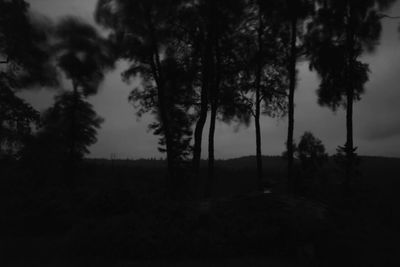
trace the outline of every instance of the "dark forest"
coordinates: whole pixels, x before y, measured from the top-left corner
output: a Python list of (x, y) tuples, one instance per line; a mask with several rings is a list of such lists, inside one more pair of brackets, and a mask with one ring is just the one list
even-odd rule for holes
[[(381, 39), (384, 21), (389, 20), (396, 24), (400, 18), (389, 14), (396, 0), (98, 0), (90, 20), (72, 14), (55, 20), (33, 12), (28, 0), (0, 0), (0, 266), (7, 266), (309, 266), (400, 266), (399, 251), (400, 198), (397, 191), (400, 187), (400, 158), (360, 156), (355, 132), (357, 103), (361, 102), (373, 73), (365, 57), (375, 53)], [(163, 158), (124, 160), (112, 155), (110, 159), (91, 158), (90, 148), (97, 142), (104, 120), (98, 113), (89, 99), (98, 94), (107, 76), (116, 71), (119, 62), (126, 62), (119, 78), (131, 87), (125, 104), (132, 107), (132, 120), (151, 115), (148, 131), (159, 139), (157, 147)], [(317, 100), (321, 108), (345, 112), (342, 131), (345, 139), (337, 145), (336, 153), (329, 154), (323, 142), (311, 131), (306, 131), (296, 140), (296, 93), (299, 88), (299, 63), (305, 64), (318, 76)], [(231, 159), (218, 159), (216, 152), (218, 122), (253, 128), (254, 155)], [(278, 141), (264, 138), (262, 128), (265, 117), (277, 120), (286, 119), (285, 148), (281, 155), (269, 156), (268, 144)], [(55, 95), (50, 107), (39, 111), (20, 94), (34, 92), (44, 88)]]

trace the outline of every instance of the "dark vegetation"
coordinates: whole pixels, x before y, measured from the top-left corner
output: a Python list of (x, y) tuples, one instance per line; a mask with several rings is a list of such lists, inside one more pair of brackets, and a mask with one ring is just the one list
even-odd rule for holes
[[(399, 159), (358, 157), (353, 134), (353, 103), (360, 100), (369, 77), (369, 65), (361, 61), (362, 56), (374, 51), (380, 36), (382, 19), (389, 17), (383, 14), (395, 0), (290, 0), (285, 1), (229, 0), (99, 0), (94, 14), (96, 23), (106, 31), (100, 32), (80, 18), (66, 17), (54, 23), (47, 19), (30, 13), (29, 6), (24, 0), (0, 0), (0, 247), (2, 266), (51, 265), (149, 265), (204, 265), (339, 266), (397, 266), (400, 215), (398, 211)], [(166, 160), (87, 160), (90, 145), (94, 144), (103, 119), (98, 116), (89, 101), (90, 96), (95, 95), (108, 72), (113, 70), (117, 61), (128, 62), (121, 78), (128, 83), (133, 79), (140, 79), (141, 84), (132, 90), (128, 100), (135, 107), (138, 117), (148, 112), (155, 116), (149, 127), (159, 138), (159, 150), (165, 154)], [(307, 60), (320, 77), (318, 103), (333, 109), (344, 108), (346, 112), (346, 141), (333, 156), (328, 156), (321, 141), (310, 132), (305, 132), (297, 144), (293, 137), (295, 110), (294, 92), (297, 86), (297, 64), (298, 60)], [(255, 127), (255, 157), (216, 161), (214, 150), (216, 120), (249, 126), (253, 118)], [(287, 148), (282, 157), (262, 157), (261, 115), (276, 117), (288, 116)], [(53, 105), (41, 114), (16, 94), (22, 91), (43, 87), (58, 91)], [(201, 159), (205, 122), (209, 120), (207, 161)]]
[[(13, 266), (18, 262), (35, 265), (58, 262), (81, 264), (85, 262), (125, 262), (140, 260), (144, 265), (149, 259), (170, 262), (195, 260), (198, 264), (203, 260), (216, 263), (219, 259), (238, 258), (262, 262), (265, 258), (287, 266), (310, 266), (316, 262), (322, 266), (352, 265), (371, 266), (394, 266), (397, 261), (398, 222), (400, 222), (398, 189), (399, 159), (362, 157), (360, 166), (364, 174), (357, 182), (357, 189), (348, 199), (337, 196), (340, 187), (334, 161), (330, 159), (313, 180), (303, 180), (309, 189), (304, 191), (303, 197), (293, 197), (283, 193), (285, 189), (285, 161), (278, 157), (263, 157), (264, 171), (271, 174), (271, 182), (275, 191), (271, 194), (252, 194), (257, 186), (255, 162), (254, 156), (215, 162), (219, 179), (214, 194), (217, 198), (213, 201), (171, 201), (163, 195), (162, 179), (166, 162), (155, 160), (86, 160), (80, 165), (76, 188), (73, 192), (57, 181), (59, 171), (55, 169), (41, 176), (39, 181), (28, 168), (22, 169), (9, 165), (10, 176), (2, 178), (1, 189), (1, 249), (3, 253), (2, 261)], [(381, 167), (387, 171), (384, 177), (380, 171)], [(203, 176), (208, 172), (202, 167)]]

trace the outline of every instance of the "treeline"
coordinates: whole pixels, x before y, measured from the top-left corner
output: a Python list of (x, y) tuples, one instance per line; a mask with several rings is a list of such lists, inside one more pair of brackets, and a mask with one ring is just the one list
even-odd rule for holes
[[(247, 124), (254, 119), (256, 146), (258, 186), (263, 191), (265, 184), (262, 163), (261, 115), (279, 117), (288, 116), (287, 147), (286, 156), (289, 191), (296, 192), (294, 165), (295, 154), (307, 159), (316, 153), (323, 158), (325, 154), (322, 144), (309, 133), (304, 134), (302, 153), (294, 143), (295, 102), (294, 95), (297, 84), (297, 62), (307, 60), (320, 77), (318, 103), (333, 109), (344, 108), (346, 112), (346, 142), (338, 148), (338, 157), (343, 164), (345, 191), (349, 188), (356, 171), (357, 156), (353, 138), (353, 103), (360, 99), (369, 76), (368, 65), (360, 60), (363, 55), (374, 51), (381, 33), (383, 14), (395, 1), (391, 0), (148, 0), (99, 0), (94, 14), (96, 22), (106, 30), (107, 38), (98, 33), (93, 26), (73, 17), (65, 18), (54, 24), (46, 19), (30, 15), (26, 2), (1, 0), (0, 45), (1, 64), (0, 77), (1, 94), (0, 99), (0, 139), (2, 151), (30, 161), (38, 160), (39, 154), (51, 161), (64, 166), (67, 179), (74, 176), (75, 165), (88, 151), (88, 147), (96, 141), (96, 134), (101, 122), (86, 97), (96, 93), (107, 71), (113, 70), (116, 60), (128, 61), (128, 68), (121, 74), (125, 82), (141, 79), (140, 85), (132, 89), (129, 100), (136, 108), (138, 116), (148, 113), (154, 114), (155, 121), (148, 127), (159, 137), (159, 149), (167, 155), (167, 188), (171, 196), (179, 197), (185, 179), (199, 179), (199, 175), (202, 143), (207, 119), (210, 123), (208, 130), (208, 173), (205, 196), (211, 196), (216, 177), (215, 170), (214, 136), (217, 120)], [(60, 89), (54, 105), (41, 116), (27, 103), (16, 96), (16, 91), (43, 86)], [(32, 124), (37, 124), (40, 128), (32, 135)], [(307, 141), (314, 146), (310, 149)]]

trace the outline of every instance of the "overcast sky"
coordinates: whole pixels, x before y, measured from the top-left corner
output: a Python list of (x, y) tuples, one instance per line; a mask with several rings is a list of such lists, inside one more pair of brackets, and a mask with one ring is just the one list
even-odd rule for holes
[[(364, 60), (370, 64), (370, 80), (366, 87), (366, 93), (360, 102), (355, 105), (354, 122), (355, 145), (359, 147), (359, 154), (368, 155), (400, 157), (400, 54), (400, 35), (397, 30), (399, 22), (394, 20), (385, 20), (381, 42), (376, 52), (372, 55), (367, 55)], [(134, 84), (128, 85), (122, 82), (120, 74), (124, 67), (124, 63), (120, 63), (115, 71), (108, 74), (98, 94), (90, 99), (97, 113), (105, 119), (98, 136), (98, 142), (91, 147), (90, 157), (103, 158), (109, 158), (112, 153), (116, 154), (118, 158), (137, 158), (160, 157), (157, 148), (157, 137), (147, 131), (147, 127), (152, 118), (148, 116), (137, 121), (134, 108), (128, 103), (127, 98), (130, 91)], [(318, 87), (318, 79), (315, 73), (308, 71), (308, 63), (301, 63), (299, 67), (299, 82), (295, 97), (296, 106), (295, 113), (295, 136), (298, 140), (304, 131), (311, 131), (324, 143), (329, 153), (334, 153), (337, 146), (345, 144), (345, 114), (341, 109), (335, 113), (328, 109), (320, 107), (317, 103), (316, 91)], [(215, 139), (216, 158), (230, 158), (255, 154), (254, 124), (248, 128), (242, 127), (235, 131), (235, 125), (218, 124)], [(47, 16), (55, 20), (64, 15), (72, 15), (81, 17), (89, 22), (94, 23), (93, 12), (97, 0), (29, 0), (32, 10)], [(279, 120), (262, 117), (262, 149), (264, 155), (277, 155), (283, 153), (286, 136), (287, 122), (285, 118)], [(23, 97), (41, 111), (52, 104), (54, 94), (46, 90), (24, 93)], [(400, 1), (388, 13), (395, 15), (400, 15)], [(204, 139), (203, 157), (206, 157), (207, 138)], [(208, 123), (205, 129), (205, 135), (208, 130)]]

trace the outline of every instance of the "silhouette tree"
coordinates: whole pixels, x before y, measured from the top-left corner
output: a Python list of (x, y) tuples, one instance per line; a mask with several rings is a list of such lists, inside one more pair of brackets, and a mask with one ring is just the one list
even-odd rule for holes
[[(217, 1), (205, 1), (205, 16), (209, 31), (206, 33), (211, 40), (206, 40), (206, 48), (209, 49), (207, 57), (208, 61), (206, 65), (208, 73), (208, 96), (210, 107), (210, 125), (208, 137), (208, 176), (206, 194), (210, 196), (215, 178), (214, 173), (215, 156), (214, 151), (214, 141), (216, 122), (219, 109), (227, 102), (231, 107), (235, 106), (233, 101), (238, 95), (234, 90), (232, 79), (237, 71), (235, 64), (235, 56), (234, 54), (235, 40), (238, 35), (237, 29), (242, 21), (244, 14), (244, 1), (238, 0), (234, 1), (221, 0)], [(222, 101), (224, 99), (224, 104)]]
[[(154, 91), (156, 93), (152, 97), (157, 99), (148, 103), (157, 105), (155, 110), (159, 123), (152, 128), (157, 129), (156, 134), (163, 134), (161, 144), (165, 144), (165, 149), (167, 157), (168, 173), (167, 177), (169, 181), (168, 185), (176, 184), (176, 154), (174, 145), (176, 144), (173, 130), (176, 118), (180, 122), (180, 116), (173, 117), (174, 113), (169, 109), (172, 104), (169, 100), (178, 98), (178, 95), (173, 97), (171, 92), (167, 91), (172, 88), (169, 84), (170, 75), (164, 66), (170, 64), (163, 62), (171, 59), (171, 55), (166, 55), (166, 51), (173, 50), (177, 42), (177, 24), (178, 18), (177, 14), (181, 1), (173, 0), (164, 1), (158, 0), (145, 1), (141, 0), (132, 1), (124, 0), (100, 0), (97, 5), (96, 14), (96, 18), (97, 22), (113, 31), (114, 37), (118, 47), (120, 57), (129, 61), (130, 65), (128, 69), (123, 73), (125, 79), (140, 75), (143, 81), (143, 87), (147, 89), (154, 89), (149, 92), (144, 94), (145, 98)], [(174, 78), (172, 83), (176, 83), (178, 79)], [(136, 95), (132, 99), (136, 98), (141, 95)], [(177, 49), (175, 54), (179, 54)], [(173, 191), (174, 187), (169, 187)], [(181, 48), (184, 46), (177, 46)]]
[[(187, 161), (192, 152), (191, 140), (192, 138), (192, 127), (194, 116), (191, 110), (193, 106), (193, 91), (191, 87), (193, 80), (190, 70), (184, 67), (191, 67), (191, 63), (187, 64), (182, 62), (178, 62), (178, 57), (173, 55), (174, 51), (168, 51), (166, 58), (162, 62), (161, 68), (163, 70), (165, 82), (165, 102), (168, 112), (168, 116), (171, 116), (170, 125), (172, 134), (171, 139), (170, 156), (174, 164), (173, 169), (174, 179), (170, 180), (166, 187), (177, 196), (182, 194), (184, 181), (181, 180), (185, 171)], [(142, 116), (145, 113), (150, 112), (156, 115), (157, 121), (151, 124), (149, 128), (153, 130), (155, 135), (160, 135), (159, 146), (160, 152), (166, 152), (166, 140), (164, 130), (160, 119), (158, 115), (158, 106), (157, 89), (152, 82), (143, 82), (141, 86), (134, 88), (130, 94), (129, 99), (138, 110), (138, 116)], [(130, 78), (127, 75), (126, 79)]]
[(192, 48), (193, 54), (194, 64), (196, 76), (194, 80), (194, 84), (195, 98), (193, 99), (194, 109), (197, 112), (194, 130), (194, 139), (192, 164), (194, 174), (198, 179), (202, 147), (203, 131), (207, 118), (209, 107), (209, 93), (211, 84), (213, 57), (212, 51), (213, 45), (211, 35), (213, 28), (211, 15), (212, 5), (212, 1), (203, 0), (201, 1), (186, 1), (184, 6), (178, 14), (180, 26), (179, 28), (181, 33), (182, 40), (187, 40), (186, 46)]
[[(58, 156), (64, 161), (67, 160), (72, 152), (75, 159), (82, 159), (84, 155), (89, 153), (88, 147), (96, 142), (97, 131), (104, 120), (98, 116), (90, 103), (84, 100), (83, 96), (72, 92), (64, 92), (55, 98), (55, 102), (53, 106), (46, 110), (42, 116), (41, 121), (42, 126), (38, 133), (38, 136), (55, 141), (52, 143), (58, 145), (59, 149), (57, 149)], [(70, 151), (70, 137), (69, 133), (73, 124), (74, 130), (74, 150)]]
[[(54, 176), (55, 173), (64, 175), (59, 175), (63, 183), (70, 188), (73, 188), (75, 184), (74, 170), (69, 168), (77, 166), (71, 166), (71, 155), (75, 162), (82, 159), (85, 155), (89, 153), (89, 146), (97, 142), (97, 131), (104, 120), (98, 116), (90, 103), (86, 101), (82, 95), (77, 95), (70, 91), (66, 91), (55, 97), (55, 103), (49, 108), (42, 113), (40, 120), (40, 127), (33, 137), (29, 138), (26, 146), (21, 153), (21, 157), (23, 164), (27, 167), (35, 174), (41, 176), (36, 178), (42, 178), (47, 173)], [(74, 149), (71, 153), (71, 130), (72, 124), (74, 127)]]
[(339, 147), (339, 153), (344, 152), (346, 158), (345, 177), (344, 185), (345, 189), (349, 188), (354, 171), (354, 165), (356, 156), (353, 138), (353, 103), (361, 98), (365, 84), (368, 80), (368, 64), (361, 62), (360, 57), (367, 52), (373, 52), (379, 38), (381, 30), (381, 16), (379, 12), (390, 7), (394, 0), (380, 0), (358, 1), (340, 0), (342, 1), (318, 1), (318, 9), (314, 20), (309, 26), (310, 32), (307, 43), (311, 69), (315, 69), (322, 80), (318, 91), (319, 103), (335, 110), (342, 105), (346, 110), (346, 142), (344, 147)]
[(286, 109), (285, 105), (287, 72), (285, 64), (284, 48), (286, 35), (284, 27), (275, 23), (277, 14), (277, 8), (262, 1), (252, 1), (248, 7), (243, 30), (244, 37), (242, 42), (236, 42), (238, 47), (238, 53), (241, 57), (243, 64), (243, 69), (239, 74), (240, 90), (244, 91), (243, 100), (248, 103), (250, 114), (254, 117), (256, 138), (256, 154), (258, 185), (259, 189), (263, 191), (263, 173), (261, 143), (261, 127), (260, 120), (262, 112), (271, 116), (281, 116), (285, 114)]
[(314, 11), (314, 0), (286, 0), (274, 2), (272, 3), (279, 9), (281, 20), (289, 27), (290, 37), (287, 46), (288, 68), (289, 81), (288, 104), (288, 135), (286, 144), (287, 148), (287, 157), (288, 163), (287, 170), (289, 191), (294, 190), (293, 186), (294, 184), (293, 178), (294, 150), (293, 144), (294, 124), (294, 96), (297, 80), (297, 72), (296, 67), (298, 59), (301, 55), (301, 49), (300, 45), (304, 36), (304, 23)]
[(39, 113), (23, 100), (17, 97), (7, 86), (0, 82), (0, 158), (6, 155), (11, 156), (15, 156), (32, 132), (32, 125), (38, 124), (39, 118)]
[[(193, 85), (195, 93), (193, 104), (197, 119), (194, 132), (194, 142), (192, 163), (194, 172), (198, 176), (201, 153), (201, 147), (204, 128), (209, 108), (211, 109), (211, 116), (209, 136), (209, 177), (213, 176), (214, 170), (214, 140), (215, 124), (217, 115), (220, 111), (223, 120), (229, 121), (235, 118), (237, 119), (245, 113), (236, 113), (242, 108), (237, 105), (239, 97), (237, 84), (232, 80), (238, 70), (238, 66), (234, 59), (237, 57), (234, 52), (235, 45), (233, 40), (243, 33), (234, 32), (229, 24), (235, 22), (238, 27), (241, 16), (232, 19), (232, 14), (240, 14), (243, 6), (241, 1), (214, 1), (204, 0), (202, 1), (185, 1), (184, 8), (180, 9), (178, 16), (180, 20), (179, 30), (184, 38), (180, 38), (187, 40), (186, 47), (190, 47), (192, 54), (194, 70), (196, 74)], [(212, 177), (207, 183), (211, 186)], [(216, 28), (216, 24), (220, 25), (221, 29)]]
[(305, 132), (301, 137), (300, 141), (298, 145), (294, 144), (295, 154), (295, 158), (300, 161), (301, 167), (298, 171), (296, 176), (295, 183), (295, 189), (294, 193), (299, 194), (316, 194), (316, 187), (317, 183), (321, 181), (321, 177), (317, 177), (318, 172), (322, 167), (328, 160), (328, 155), (325, 151), (325, 148), (321, 141), (314, 136), (311, 132)]
[(57, 85), (58, 80), (57, 74), (51, 64), (50, 43), (49, 36), (51, 32), (51, 22), (44, 18), (32, 16), (29, 12), (29, 5), (24, 1), (7, 1), (1, 0), (0, 3), (0, 145), (0, 150), (4, 149), (14, 153), (18, 147), (20, 148), (26, 136), (31, 133), (31, 126), (38, 121), (38, 113), (26, 102), (20, 99), (16, 94), (20, 90), (43, 86), (52, 86)]
[(328, 159), (328, 155), (326, 154), (324, 145), (323, 145), (321, 140), (317, 139), (311, 132), (305, 132), (302, 136), (299, 143), (296, 148), (296, 156), (300, 161), (304, 170), (308, 172), (312, 172), (321, 165)]
[(111, 47), (106, 39), (102, 38), (92, 26), (76, 18), (70, 17), (65, 17), (56, 25), (55, 36), (55, 42), (53, 48), (58, 66), (64, 73), (67, 79), (71, 80), (72, 86), (72, 92), (69, 94), (64, 94), (56, 101), (60, 101), (60, 105), (64, 105), (68, 108), (68, 112), (59, 113), (69, 117), (64, 120), (68, 120), (66, 134), (68, 138), (63, 140), (68, 142), (68, 161), (69, 169), (73, 172), (75, 162), (81, 158), (83, 152), (80, 138), (87, 138), (80, 129), (81, 125), (79, 125), (83, 118), (79, 118), (79, 109), (88, 104), (83, 103), (81, 97), (87, 97), (96, 93), (104, 77), (104, 72), (111, 68), (114, 63), (114, 56)]

